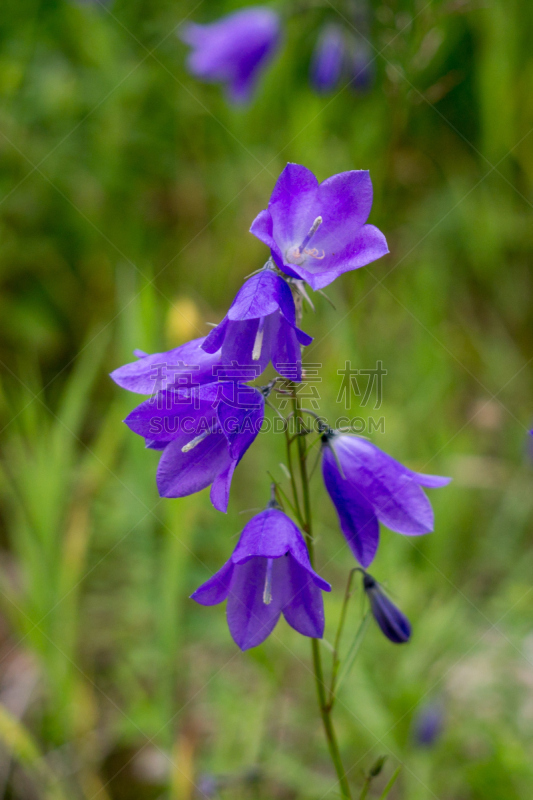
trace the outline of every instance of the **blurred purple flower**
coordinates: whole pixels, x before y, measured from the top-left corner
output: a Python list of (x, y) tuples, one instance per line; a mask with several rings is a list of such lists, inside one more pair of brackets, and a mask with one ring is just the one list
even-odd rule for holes
[(216, 605), (227, 599), (227, 620), (231, 635), (241, 650), (246, 650), (262, 643), (273, 630), (281, 614), (294, 629), (303, 635), (321, 639), (324, 629), (324, 616), (322, 591), (330, 591), (332, 587), (312, 569), (303, 537), (296, 525), (280, 510), (272, 505), (254, 517), (245, 527), (230, 559), (215, 575), (195, 591), (192, 598), (202, 605)]
[(311, 171), (300, 165), (289, 163), (278, 178), (267, 209), (260, 212), (249, 231), (270, 247), (273, 259), (278, 267), (289, 276), (307, 281), (314, 290), (323, 288), (344, 272), (366, 265), (387, 253), (388, 249), (384, 235), (374, 226), (366, 223), (372, 204), (372, 186), (368, 171), (362, 170), (345, 172), (332, 176), (320, 184)]
[(182, 385), (187, 382), (191, 385), (207, 383), (217, 380), (217, 372), (214, 368), (220, 363), (220, 351), (208, 354), (203, 348), (204, 338), (199, 338), (166, 352), (149, 355), (137, 350), (133, 353), (138, 357), (137, 361), (126, 364), (113, 371), (110, 376), (119, 386), (133, 392), (150, 395), (178, 384)]
[(411, 627), (407, 618), (392, 602), (386, 595), (377, 581), (367, 573), (363, 573), (363, 584), (364, 590), (369, 600), (372, 613), (378, 625), (385, 636), (392, 642), (398, 644), (405, 643), (410, 640), (411, 632)]
[(363, 567), (369, 566), (377, 551), (379, 540), (379, 522), (399, 533), (410, 535), (420, 535), (433, 531), (434, 520), (432, 506), (420, 486), (436, 488), (448, 484), (451, 479), (445, 477), (426, 475), (411, 471), (366, 440), (355, 436), (329, 431), (323, 435), (322, 467), (325, 484), (338, 514), (341, 528), (355, 557)]
[(345, 41), (344, 32), (341, 26), (334, 24), (330, 24), (323, 29), (317, 41), (311, 64), (311, 82), (317, 92), (322, 93), (327, 93), (333, 90), (337, 84), (342, 72), (345, 49)]
[(350, 61), (351, 85), (357, 92), (365, 92), (370, 89), (374, 79), (374, 58), (370, 46), (363, 40), (358, 40), (354, 43)]
[(430, 747), (434, 744), (441, 734), (444, 726), (444, 712), (441, 704), (437, 702), (433, 702), (425, 705), (421, 708), (415, 718), (413, 725), (413, 738), (418, 745), (425, 747)]
[(281, 375), (297, 381), (301, 380), (301, 345), (309, 345), (313, 339), (295, 326), (295, 306), (291, 291), (285, 280), (268, 268), (247, 280), (238, 293), (225, 318), (206, 338), (202, 346), (207, 353), (221, 352), (221, 358), (224, 363), (235, 363), (242, 366), (256, 366), (258, 375), (265, 370), (270, 361)]
[(194, 48), (188, 57), (187, 66), (193, 75), (206, 82), (220, 82), (225, 84), (229, 100), (234, 103), (241, 104), (248, 102), (254, 90), (260, 75), (275, 53), (279, 44), (281, 31), (279, 16), (270, 8), (258, 6), (234, 12), (211, 24), (201, 25), (190, 23), (184, 26), (179, 34), (181, 39)]
[(212, 484), (210, 498), (215, 508), (223, 512), (227, 510), (231, 481), (235, 468), (259, 432), (264, 416), (264, 394), (259, 390), (236, 381), (223, 381), (192, 388), (177, 388), (165, 390), (136, 407), (125, 420), (129, 428), (145, 439), (147, 448), (163, 450), (157, 472), (157, 485), (161, 497), (184, 497), (199, 491)]

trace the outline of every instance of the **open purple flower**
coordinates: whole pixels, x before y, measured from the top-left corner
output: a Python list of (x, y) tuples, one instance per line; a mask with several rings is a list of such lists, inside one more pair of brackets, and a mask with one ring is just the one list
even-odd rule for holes
[(271, 360), (277, 371), (285, 377), (301, 381), (301, 354), (300, 345), (308, 345), (313, 339), (295, 326), (295, 306), (291, 291), (285, 280), (268, 267), (247, 280), (238, 293), (225, 318), (206, 338), (202, 346), (207, 353), (221, 352), (221, 361), (227, 364), (234, 363), (242, 367), (251, 367), (261, 374)]
[(223, 512), (227, 510), (231, 481), (235, 468), (259, 432), (264, 416), (264, 396), (262, 392), (237, 381), (224, 381), (192, 388), (177, 388), (165, 390), (136, 407), (124, 421), (130, 429), (145, 438), (147, 448), (163, 450), (157, 472), (157, 485), (161, 497), (184, 497), (199, 491), (212, 484), (210, 497), (214, 507)]
[(192, 598), (202, 605), (216, 605), (227, 599), (227, 619), (231, 635), (242, 651), (262, 643), (272, 631), (282, 612), (289, 625), (305, 636), (321, 639), (324, 629), (324, 611), (321, 591), (330, 591), (332, 587), (312, 569), (303, 537), (296, 525), (280, 510), (272, 505), (255, 516), (245, 527), (230, 559), (216, 574), (194, 592)]
[(304, 279), (314, 289), (322, 289), (344, 272), (364, 266), (386, 254), (389, 250), (384, 236), (375, 226), (365, 223), (371, 210), (373, 191), (368, 171), (356, 170), (337, 174), (319, 184), (312, 172), (301, 165), (288, 163), (278, 179), (266, 210), (261, 211), (252, 224), (250, 232), (270, 247), (275, 264), (289, 276)]
[(410, 640), (411, 632), (411, 626), (407, 618), (392, 602), (383, 591), (379, 583), (368, 573), (363, 573), (363, 588), (369, 600), (372, 613), (378, 625), (385, 636), (392, 642), (398, 644), (405, 643)]
[(432, 532), (434, 523), (433, 510), (428, 499), (420, 487), (438, 488), (450, 483), (450, 478), (420, 474), (410, 470), (369, 442), (356, 436), (329, 431), (323, 435), (322, 467), (325, 484), (337, 511), (341, 528), (355, 557), (364, 568), (373, 561), (379, 542), (379, 522), (399, 533), (407, 535), (419, 535)]
[(341, 26), (334, 24), (330, 24), (323, 29), (317, 41), (311, 64), (311, 82), (317, 92), (326, 93), (332, 91), (336, 86), (340, 78), (343, 67), (345, 49), (344, 32)]
[(249, 101), (261, 73), (276, 52), (280, 39), (280, 17), (270, 8), (259, 6), (234, 12), (211, 24), (201, 25), (190, 23), (184, 26), (180, 32), (180, 38), (193, 48), (187, 62), (190, 72), (198, 78), (207, 82), (220, 82), (225, 84), (230, 101), (239, 104)]
[(150, 395), (162, 390), (178, 385), (199, 385), (217, 380), (218, 373), (216, 368), (220, 361), (220, 352), (207, 353), (202, 347), (205, 339), (200, 337), (167, 352), (148, 355), (138, 350), (134, 352), (138, 360), (122, 366), (113, 371), (110, 376), (119, 386), (133, 392)]

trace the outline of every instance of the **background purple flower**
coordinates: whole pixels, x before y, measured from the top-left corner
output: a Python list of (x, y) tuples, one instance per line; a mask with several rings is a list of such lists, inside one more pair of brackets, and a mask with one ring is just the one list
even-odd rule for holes
[(195, 591), (191, 598), (204, 605), (215, 605), (227, 599), (227, 617), (229, 629), (236, 644), (243, 650), (259, 645), (272, 632), (282, 612), (288, 624), (303, 635), (318, 638), (323, 637), (324, 619), (322, 591), (330, 591), (332, 587), (312, 569), (303, 537), (296, 525), (281, 510), (269, 508), (253, 518), (245, 527), (230, 559), (215, 575)]
[(444, 486), (452, 479), (444, 477), (419, 474), (408, 469), (369, 442), (356, 436), (332, 433), (324, 437), (322, 467), (325, 485), (338, 513), (341, 528), (355, 557), (363, 567), (369, 566), (375, 555), (379, 541), (379, 521), (398, 533), (409, 535), (421, 535), (432, 531), (434, 522), (433, 511), (430, 503), (420, 486), (436, 488)]
[(171, 387), (177, 383), (189, 382), (191, 385), (207, 383), (217, 380), (217, 371), (212, 369), (220, 362), (220, 352), (207, 353), (202, 347), (205, 338), (198, 338), (169, 351), (149, 355), (137, 350), (133, 353), (138, 356), (138, 360), (122, 366), (113, 371), (110, 376), (119, 386), (133, 392), (149, 395)]
[(190, 23), (184, 26), (180, 32), (180, 38), (194, 49), (188, 56), (187, 65), (191, 73), (201, 80), (209, 82), (220, 82), (225, 84), (230, 101), (240, 104), (245, 103), (249, 100), (261, 73), (275, 54), (280, 40), (280, 20), (277, 14), (270, 8), (259, 6), (237, 11), (211, 24), (201, 25)]
[(249, 230), (270, 248), (273, 259), (279, 268), (290, 276), (305, 279), (313, 289), (323, 288), (344, 272), (366, 265), (387, 253), (388, 249), (384, 235), (373, 225), (365, 224), (372, 206), (372, 185), (368, 171), (356, 170), (337, 174), (319, 184), (312, 172), (301, 165), (289, 163), (278, 178), (267, 209), (259, 213)]
[(411, 626), (408, 619), (386, 595), (377, 581), (366, 572), (363, 576), (363, 584), (364, 590), (368, 598), (373, 616), (384, 635), (392, 642), (397, 644), (406, 643), (411, 638)]
[(148, 447), (163, 450), (157, 472), (158, 491), (162, 497), (183, 497), (201, 490), (212, 484), (210, 498), (216, 509), (225, 512), (227, 508), (232, 477), (238, 463), (259, 432), (264, 416), (264, 397), (260, 391), (236, 381), (208, 384), (192, 389), (170, 389), (139, 405), (124, 420), (130, 429), (144, 437)]
[(301, 345), (309, 345), (313, 339), (295, 326), (295, 306), (291, 291), (285, 280), (270, 269), (265, 269), (245, 282), (236, 297), (225, 318), (206, 338), (202, 346), (207, 353), (215, 353), (220, 350), (223, 363), (229, 364), (235, 361), (238, 365), (256, 367), (258, 376), (271, 362), (279, 373), (294, 380), (301, 380)]
[(444, 710), (441, 702), (433, 701), (422, 706), (417, 714), (413, 722), (413, 737), (415, 742), (422, 747), (430, 747), (435, 743), (442, 733), (444, 726), (445, 719)]
[(332, 91), (338, 83), (342, 72), (345, 49), (344, 32), (341, 26), (334, 24), (330, 24), (323, 29), (317, 41), (311, 64), (311, 82), (316, 91), (320, 93), (326, 93)]
[(369, 90), (374, 80), (375, 68), (375, 56), (369, 44), (361, 39), (357, 39), (353, 45), (350, 61), (351, 86), (359, 92), (364, 92)]

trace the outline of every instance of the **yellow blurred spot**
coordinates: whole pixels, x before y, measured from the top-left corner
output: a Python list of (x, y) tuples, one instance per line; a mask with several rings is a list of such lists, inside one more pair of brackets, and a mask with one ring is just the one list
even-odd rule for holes
[(184, 343), (189, 340), (202, 336), (205, 332), (205, 326), (199, 310), (195, 302), (190, 297), (178, 297), (169, 310), (167, 319), (166, 332), (168, 341), (171, 346), (176, 346)]

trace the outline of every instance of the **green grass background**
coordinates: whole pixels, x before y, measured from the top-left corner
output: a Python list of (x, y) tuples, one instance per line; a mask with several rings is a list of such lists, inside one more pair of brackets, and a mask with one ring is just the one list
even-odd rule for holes
[[(308, 643), (282, 621), (264, 646), (242, 655), (227, 632), (223, 607), (202, 609), (187, 598), (226, 559), (246, 518), (266, 501), (269, 468), (281, 479), (281, 436), (260, 436), (236, 473), (227, 517), (212, 510), (206, 493), (181, 500), (159, 500), (154, 482), (157, 459), (121, 422), (137, 400), (110, 382), (108, 372), (130, 359), (134, 347), (156, 352), (208, 332), (204, 322), (220, 319), (245, 276), (263, 264), (267, 249), (247, 232), (287, 160), (303, 163), (320, 178), (353, 168), (370, 168), (376, 194), (371, 220), (386, 233), (392, 253), (377, 263), (341, 277), (328, 291), (336, 310), (318, 295), (304, 327), (316, 337), (307, 359), (321, 364), (321, 411), (337, 417), (338, 370), (347, 361), (366, 369), (381, 359), (387, 371), (382, 409), (352, 407), (354, 415), (383, 414), (386, 432), (373, 434), (373, 442), (414, 468), (453, 476), (451, 487), (430, 493), (437, 519), (435, 534), (412, 540), (384, 530), (373, 572), (391, 591), (414, 625), (412, 643), (395, 648), (371, 626), (356, 666), (341, 691), (336, 713), (341, 748), (355, 791), (378, 755), (389, 757), (369, 796), (377, 798), (396, 767), (403, 766), (392, 800), (529, 800), (533, 795), (533, 476), (527, 431), (533, 417), (532, 354), (533, 9), (525, 0), (373, 0), (369, 7), (376, 76), (372, 91), (360, 96), (347, 87), (325, 98), (314, 95), (306, 81), (313, 43), (323, 17), (349, 13), (337, 0), (289, 22), (281, 55), (267, 74), (250, 109), (229, 109), (219, 88), (196, 83), (184, 70), (185, 51), (174, 32), (184, 17), (209, 22), (239, 3), (124, 0), (105, 5), (49, 0), (3, 0), (0, 12), (0, 324), (1, 330), (0, 797), (56, 800), (188, 800), (206, 796), (206, 776), (217, 776), (219, 799), (323, 800), (338, 797), (316, 710)], [(348, 570), (353, 563), (317, 474), (314, 496), (320, 570), (335, 588), (326, 600), (327, 638), (332, 639)], [(412, 736), (417, 714), (435, 702), (444, 709), (444, 732), (432, 747), (419, 747)], [(357, 629), (362, 599), (355, 596), (347, 632)]]

